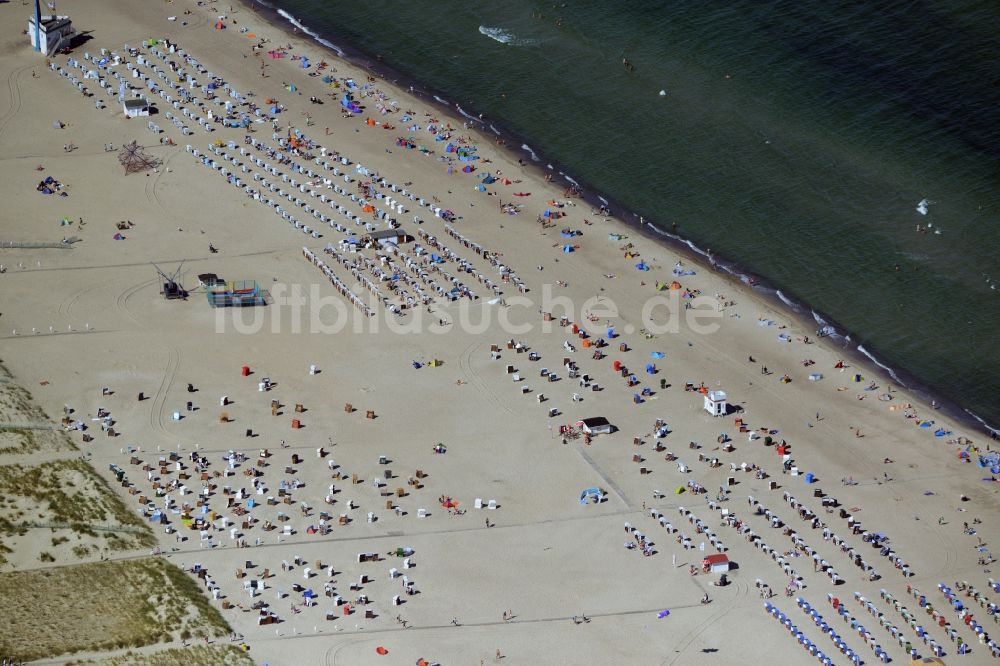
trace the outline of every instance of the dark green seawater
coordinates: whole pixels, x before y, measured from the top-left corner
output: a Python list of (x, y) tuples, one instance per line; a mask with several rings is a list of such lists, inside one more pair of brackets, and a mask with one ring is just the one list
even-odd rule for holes
[[(1000, 157), (1000, 3), (959, 1), (862, 3), (733, 1), (716, 3), (579, 1), (556, 5), (520, 0), (497, 2), (442, 0), (436, 2), (268, 0), (350, 55), (381, 57), (375, 68), (484, 120), (529, 146), (541, 159), (611, 200), (614, 212), (633, 222), (639, 214), (665, 230), (676, 222), (678, 234), (744, 272), (759, 276), (806, 316), (817, 312), (845, 335), (844, 346), (862, 347), (909, 385), (917, 383), (995, 426), (1000, 425), (1000, 289)], [(931, 200), (925, 216), (915, 210), (922, 199)], [(625, 57), (636, 67), (631, 73), (621, 65)], [(916, 225), (932, 226), (930, 233), (916, 233)]]

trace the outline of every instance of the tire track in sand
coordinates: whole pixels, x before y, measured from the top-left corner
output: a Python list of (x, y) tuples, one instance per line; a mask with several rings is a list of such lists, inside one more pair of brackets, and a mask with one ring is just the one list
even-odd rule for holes
[(169, 162), (178, 154), (175, 150), (170, 156), (162, 160), (157, 173), (151, 178), (147, 180), (144, 189), (146, 197), (150, 204), (154, 205), (165, 212), (169, 212), (160, 200), (156, 190), (160, 180), (165, 173)]
[(17, 79), (21, 73), (27, 70), (32, 65), (26, 65), (12, 71), (8, 76), (7, 82), (8, 90), (10, 97), (10, 105), (8, 109), (0, 118), (0, 134), (2, 134), (8, 124), (16, 115), (20, 110), (22, 105), (20, 91)]
[(104, 286), (107, 281), (88, 286), (71, 293), (68, 297), (61, 302), (58, 308), (58, 313), (66, 319), (70, 319), (72, 309), (80, 298), (85, 294), (96, 290)]
[(671, 666), (678, 661), (698, 637), (702, 634), (714, 624), (735, 609), (739, 602), (747, 596), (748, 585), (741, 583), (737, 585), (735, 597), (730, 604), (717, 613), (711, 615), (680, 639), (680, 646), (672, 657), (663, 662), (663, 666)]
[(140, 326), (144, 326), (142, 322), (127, 308), (128, 299), (142, 289), (156, 283), (157, 279), (152, 279), (135, 284), (120, 292), (116, 300), (116, 308), (130, 319), (136, 324)]
[(324, 656), (324, 660), (325, 666), (335, 666), (338, 662), (337, 658), (340, 651), (347, 647), (361, 643), (375, 640), (367, 638), (359, 638), (342, 643), (340, 645), (332, 646), (327, 650)]
[(471, 358), (473, 353), (482, 347), (482, 343), (472, 343), (460, 354), (459, 359), (460, 367), (483, 396), (498, 407), (512, 414), (517, 414), (488, 384), (482, 376), (472, 368), (472, 363)]
[(161, 382), (152, 400), (149, 417), (150, 429), (159, 433), (165, 437), (176, 440), (181, 439), (166, 429), (163, 422), (163, 412), (168, 393), (173, 383), (179, 363), (179, 353), (176, 348), (168, 347), (167, 352), (168, 358)]

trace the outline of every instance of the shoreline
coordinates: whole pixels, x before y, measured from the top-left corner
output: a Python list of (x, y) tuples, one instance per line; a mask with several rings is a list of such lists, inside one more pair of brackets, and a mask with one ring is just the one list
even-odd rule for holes
[[(107, 48), (94, 97), (115, 98), (114, 80), (162, 81), (150, 124), (80, 94), (77, 55), (57, 56), (46, 70), (9, 20), (2, 109), (0, 153), (10, 236), (39, 242), (78, 233), (72, 253), (30, 247), (3, 251), (8, 379), (0, 416), (10, 424), (43, 422), (58, 432), (77, 473), (48, 477), (58, 442), (7, 433), (1, 518), (54, 523), (35, 489), (72, 495), (108, 485), (123, 514), (151, 528), (152, 544), (132, 547), (90, 536), (116, 561), (161, 556), (194, 606), (220, 621), (219, 644), (240, 660), (205, 651), (198, 633), (171, 619), (132, 660), (137, 664), (456, 663), (661, 664), (665, 654), (682, 664), (796, 663), (813, 644), (832, 655), (910, 657), (904, 643), (852, 632), (835, 645), (807, 620), (801, 641), (780, 622), (846, 588), (867, 599), (905, 598), (949, 580), (984, 586), (985, 545), (1000, 542), (1000, 458), (995, 445), (862, 363), (850, 360), (843, 340), (815, 340), (816, 325), (705, 260), (699, 250), (628, 217), (594, 216), (589, 206), (534, 169), (447, 110), (323, 49), (280, 31), (265, 13), (185, 1), (162, 5), (104, 0), (72, 17), (81, 30), (99, 26), (88, 53)], [(67, 597), (68, 617), (19, 613), (29, 583), (0, 594), (15, 621), (7, 644), (53, 661), (119, 659), (120, 650), (89, 645), (116, 617), (133, 612), (115, 586), (67, 581), (48, 594)], [(98, 562), (103, 552), (79, 550), (74, 535), (44, 528), (18, 535), (15, 553), (0, 553), (3, 581), (45, 578), (53, 565)], [(1000, 656), (1000, 639), (981, 645), (972, 625), (928, 626), (928, 647), (948, 659), (967, 640), (975, 654)], [(204, 118), (228, 101), (222, 92), (173, 104), (193, 70), (245, 102), (206, 128)], [(157, 167), (126, 175), (107, 142), (156, 144)], [(211, 272), (240, 294), (256, 289), (253, 307), (218, 308), (194, 279)], [(96, 528), (107, 501), (97, 498), (55, 504)], [(181, 605), (135, 585), (139, 601), (179, 618)], [(351, 239), (393, 227), (396, 242), (350, 249)], [(345, 113), (339, 105), (348, 77), (361, 113)], [(164, 276), (190, 291), (186, 299), (170, 299)], [(52, 181), (55, 197), (38, 190), (40, 165)], [(122, 610), (101, 617), (79, 606)], [(64, 129), (52, 128), (51, 109), (58, 109)]]
[(1000, 435), (1000, 424), (993, 424), (955, 401), (941, 395), (905, 368), (889, 366), (880, 359), (878, 349), (870, 350), (858, 338), (859, 333), (842, 326), (828, 314), (816, 310), (803, 300), (770, 283), (768, 278), (745, 269), (735, 260), (717, 255), (678, 234), (656, 226), (640, 213), (629, 209), (614, 198), (569, 175), (565, 165), (535, 152), (530, 146), (529, 140), (503, 126), (468, 115), (457, 103), (453, 105), (442, 97), (443, 93), (427, 82), (404, 74), (391, 65), (349, 44), (335, 43), (283, 9), (261, 0), (239, 0), (241, 6), (246, 7), (262, 20), (294, 38), (306, 38), (336, 57), (425, 102), (439, 107), (457, 120), (468, 121), (470, 131), (477, 131), (485, 137), (491, 135), (504, 141), (503, 145), (494, 144), (491, 148), (506, 152), (516, 158), (525, 158), (522, 169), (530, 173), (562, 176), (568, 187), (574, 186), (580, 191), (575, 197), (595, 210), (607, 205), (610, 216), (701, 269), (720, 275), (728, 282), (745, 286), (767, 306), (807, 329), (833, 328), (833, 333), (827, 336), (838, 342), (846, 360), (863, 365), (883, 380), (894, 382), (933, 409), (963, 425), (988, 436)]

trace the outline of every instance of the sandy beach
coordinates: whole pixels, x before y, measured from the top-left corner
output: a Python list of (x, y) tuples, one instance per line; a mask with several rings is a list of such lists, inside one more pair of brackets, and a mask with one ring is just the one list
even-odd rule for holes
[[(804, 664), (817, 660), (805, 640), (835, 663), (908, 663), (907, 648), (968, 664), (995, 663), (991, 550), (1000, 534), (988, 438), (944, 417), (740, 285), (644, 236), (526, 168), (477, 131), (240, 7), (104, 0), (64, 10), (89, 38), (66, 56), (33, 53), (25, 33), (27, 7), (0, 5), (0, 194), (6, 203), (0, 235), (0, 359), (50, 416), (72, 408), (69, 435), (109, 482), (116, 464), (133, 485), (114, 489), (155, 530), (158, 553), (196, 579), (259, 664), (583, 664)], [(209, 272), (227, 281), (256, 281), (265, 306), (213, 309), (197, 276)], [(156, 106), (150, 117), (124, 118), (115, 72)], [(118, 158), (121, 146), (135, 139), (157, 166), (127, 176)], [(186, 300), (165, 300), (154, 264), (191, 291)], [(38, 568), (31, 543), (10, 556), (6, 571)], [(725, 586), (701, 561), (720, 552), (731, 562)], [(398, 220), (399, 243), (364, 242), (372, 233), (390, 230), (389, 218)], [(614, 432), (589, 436), (582, 421), (605, 418)], [(369, 317), (334, 286), (333, 275), (372, 312)], [(724, 391), (724, 415), (712, 416), (705, 400)], [(99, 408), (113, 418), (113, 437), (100, 424)], [(764, 604), (796, 624), (799, 639)], [(360, 113), (340, 104), (346, 91)]]

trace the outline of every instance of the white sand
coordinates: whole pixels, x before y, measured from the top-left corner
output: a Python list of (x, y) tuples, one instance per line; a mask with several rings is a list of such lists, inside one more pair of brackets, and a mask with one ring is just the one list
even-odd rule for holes
[[(232, 603), (250, 604), (234, 574), (247, 558), (275, 574), (262, 597), (284, 622), (258, 628), (255, 612), (224, 611), (260, 664), (414, 663), (419, 656), (446, 664), (492, 662), (498, 647), (510, 664), (625, 663), (708, 664), (805, 663), (812, 658), (763, 609), (753, 582), (760, 577), (778, 593), (773, 601), (837, 664), (848, 662), (783, 592), (788, 577), (705, 505), (730, 475), (729, 462), (762, 465), (781, 490), (740, 471), (727, 506), (776, 549), (790, 550), (791, 541), (747, 509), (750, 494), (782, 517), (847, 580), (836, 588), (803, 557), (790, 560), (807, 587), (799, 593), (832, 621), (828, 592), (842, 599), (896, 661), (904, 651), (851, 597), (860, 591), (900, 627), (905, 622), (878, 594), (883, 587), (913, 609), (908, 583), (944, 608), (936, 583), (965, 580), (985, 591), (988, 579), (962, 523), (973, 520), (986, 545), (997, 537), (995, 488), (974, 465), (960, 463), (949, 440), (974, 435), (894, 388), (892, 402), (880, 402), (887, 382), (867, 368), (833, 369), (839, 352), (822, 341), (805, 347), (800, 338), (813, 332), (699, 265), (696, 276), (679, 278), (685, 287), (737, 302), (722, 311), (720, 331), (705, 336), (687, 329), (648, 341), (636, 333), (622, 337), (634, 350), (592, 361), (589, 349), (564, 354), (565, 328), (544, 334), (536, 307), (509, 307), (510, 321), (531, 324), (532, 332), (508, 335), (495, 322), (485, 331), (397, 335), (384, 324), (374, 333), (309, 334), (309, 315), (296, 333), (288, 307), (272, 306), (242, 313), (263, 318), (261, 333), (216, 332), (217, 315), (199, 291), (186, 302), (164, 302), (151, 261), (170, 271), (184, 258), (186, 287), (202, 272), (257, 281), (276, 294), (283, 284), (316, 285), (325, 298), (337, 292), (301, 254), (303, 244), (316, 251), (342, 235), (332, 230), (318, 241), (298, 232), (183, 151), (188, 142), (203, 152), (214, 139), (243, 141), (244, 131), (222, 129), (185, 138), (161, 114), (153, 118), (179, 146), (160, 147), (142, 119), (128, 120), (85, 99), (30, 51), (21, 30), (25, 8), (2, 6), (2, 73), (9, 86), (0, 91), (0, 193), (6, 205), (0, 240), (53, 241), (72, 234), (84, 239), (70, 250), (2, 250), (2, 359), (52, 415), (70, 403), (82, 416), (110, 408), (121, 436), (111, 440), (98, 431), (90, 445), (98, 471), (117, 462), (145, 496), (152, 493), (145, 473), (129, 463), (122, 447), (140, 447), (142, 461), (198, 447), (220, 472), (226, 450), (243, 450), (251, 460), (218, 483), (210, 508), (228, 516), (221, 487), (250, 487), (242, 472), (265, 446), (273, 454), (261, 478), (274, 496), (281, 480), (300, 479), (291, 506), (257, 507), (251, 514), (262, 522), (285, 510), (296, 533), (282, 539), (256, 525), (244, 537), (260, 548), (235, 549), (227, 531), (214, 532), (215, 549), (200, 549), (197, 531), (180, 544), (157, 528), (173, 562), (205, 565)], [(363, 164), (464, 216), (455, 228), (487, 249), (501, 250), (540, 303), (544, 284), (578, 305), (596, 294), (615, 301), (621, 314), (615, 328), (641, 328), (641, 308), (680, 257), (577, 205), (544, 234), (534, 220), (548, 200), (562, 195), (483, 142), (479, 152), (520, 184), (491, 186), (506, 203), (515, 191), (533, 191), (518, 218), (499, 214), (496, 198), (473, 192), (474, 176), (445, 174), (445, 164), (392, 145), (405, 124), (393, 114), (393, 132), (342, 119), (335, 100), (312, 106), (307, 97), (327, 90), (289, 58), (269, 61), (265, 80), (240, 26), (284, 45), (290, 38), (242, 9), (225, 32), (211, 29), (214, 13), (190, 3), (140, 4), (111, 0), (72, 9), (74, 24), (94, 35), (74, 56), (156, 35), (173, 39), (217, 75), (288, 106), (279, 118)], [(299, 594), (277, 600), (274, 591), (305, 583), (301, 566), (283, 574), (279, 563), (295, 556), (335, 564), (337, 592), (353, 600), (349, 586), (364, 572), (375, 579), (363, 587), (377, 615), (323, 619), (333, 600), (322, 596), (325, 572), (307, 582), (320, 595), (318, 606), (291, 613)], [(683, 550), (643, 509), (655, 506), (697, 545), (704, 540), (676, 510), (685, 505), (718, 534), (739, 566), (726, 588), (711, 587), (717, 576), (687, 574), (703, 553)], [(819, 476), (814, 487), (784, 474), (775, 451), (737, 431), (733, 416), (713, 419), (685, 381), (726, 390), (751, 428), (777, 428), (800, 469)], [(817, 487), (838, 498), (869, 529), (886, 532), (915, 575), (908, 580), (811, 496)], [(802, 500), (884, 576), (873, 583), (781, 499), (786, 490)], [(392, 490), (421, 468), (425, 487), (397, 501), (407, 515), (396, 517), (371, 483), (381, 453), (391, 458)], [(357, 552), (384, 553), (401, 545), (415, 549), (410, 576), (420, 593), (392, 606), (403, 585), (387, 575), (398, 559), (358, 565)], [(123, 176), (115, 155), (101, 149), (134, 138), (164, 162), (157, 173)], [(594, 415), (607, 416), (619, 432), (563, 445), (552, 429)], [(425, 219), (424, 228), (496, 281), (498, 274), (444, 233), (444, 224), (423, 209), (400, 216), (411, 235), (413, 213)], [(323, 538), (304, 533), (321, 509), (338, 515), (353, 498), (352, 523)], [(339, 480), (335, 507), (323, 505), (331, 470), (314, 453), (319, 445), (362, 485)], [(692, 469), (685, 475), (653, 449), (652, 426), (658, 417), (670, 424), (664, 445)], [(955, 434), (940, 438), (888, 407), (907, 404)], [(652, 558), (624, 548), (628, 520), (657, 544)], [(567, 355), (606, 390), (581, 391), (560, 366)], [(514, 337), (542, 356), (537, 363), (504, 348), (501, 361), (490, 361), (489, 348)], [(33, 186), (47, 174), (68, 185), (70, 197), (41, 196)], [(861, 638), (836, 618), (837, 630), (868, 664), (876, 658)], [(427, 105), (377, 84), (423, 125)], [(353, 68), (303, 42), (292, 49), (329, 62), (345, 77)], [(655, 270), (639, 274), (618, 248), (628, 241)], [(607, 503), (581, 506), (578, 493), (594, 485), (609, 490)], [(584, 231), (578, 253), (562, 254), (562, 227)], [(644, 383), (630, 390), (610, 365), (618, 358)], [(503, 368), (513, 362), (534, 392), (522, 396)], [(725, 464), (711, 470), (687, 444), (693, 440)], [(452, 517), (436, 501), (441, 494), (455, 498), (468, 513)], [(691, 478), (708, 488), (707, 496), (672, 493)], [(641, 372), (655, 350), (666, 353), (654, 378)], [(125, 241), (111, 240), (118, 220), (134, 221)], [(219, 396), (226, 394), (233, 423), (219, 424)], [(720, 432), (734, 437), (735, 453), (716, 451)], [(936, 625), (929, 633), (953, 656), (955, 646)], [(978, 643), (964, 663), (987, 663), (987, 650)], [(648, 384), (657, 395), (633, 406), (632, 394)], [(967, 642), (973, 633), (950, 611), (945, 615)], [(496, 512), (472, 509), (476, 497), (499, 502)], [(560, 372), (562, 382), (542, 383), (541, 366)], [(304, 457), (292, 476), (283, 473), (293, 452)], [(259, 394), (256, 383), (266, 375), (278, 385)], [(994, 623), (977, 605), (975, 616), (991, 632)], [(279, 417), (269, 415), (272, 398), (287, 405)], [(200, 408), (173, 421), (189, 399)], [(445, 364), (413, 370), (412, 359)], [(569, 618), (586, 613), (592, 621), (579, 627)], [(861, 484), (845, 488), (838, 480), (850, 474)], [(308, 519), (298, 512), (302, 500), (315, 509)], [(272, 145), (268, 125), (254, 135)], [(58, 226), (63, 215), (87, 225)], [(444, 456), (430, 452), (438, 441), (448, 446)], [(715, 601), (704, 607), (697, 602), (707, 590)], [(280, 87), (296, 81), (302, 97)], [(440, 156), (444, 146), (420, 133)]]

